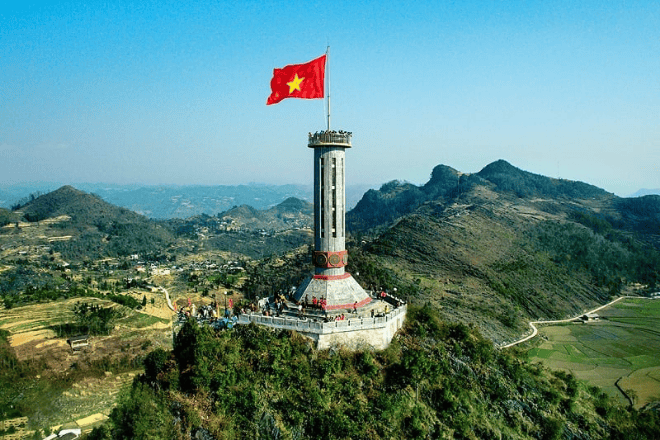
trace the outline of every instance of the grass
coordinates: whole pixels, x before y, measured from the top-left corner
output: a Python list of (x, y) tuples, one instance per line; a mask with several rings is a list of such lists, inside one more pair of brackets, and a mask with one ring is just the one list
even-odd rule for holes
[(151, 326), (158, 323), (166, 324), (170, 324), (170, 320), (138, 312), (136, 312), (131, 314), (127, 317), (120, 320), (119, 319), (119, 323), (130, 327), (139, 329)]
[(548, 367), (572, 372), (577, 378), (602, 388), (609, 394), (618, 398), (623, 402), (628, 401), (614, 384), (620, 379), (619, 385), (625, 390), (627, 394), (634, 397), (636, 408), (660, 398), (660, 301), (654, 301), (638, 299), (627, 299), (599, 312), (600, 321), (591, 323), (539, 327), (540, 339), (536, 341), (536, 346), (528, 350), (527, 354), (529, 361), (542, 363)]

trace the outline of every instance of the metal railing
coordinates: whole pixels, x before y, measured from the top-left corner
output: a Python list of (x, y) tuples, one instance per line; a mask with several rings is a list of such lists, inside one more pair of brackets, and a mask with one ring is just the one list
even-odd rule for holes
[(351, 145), (352, 132), (334, 131), (330, 131), (324, 131), (313, 133), (309, 133), (308, 140), (308, 145), (310, 146), (328, 144), (340, 144)]

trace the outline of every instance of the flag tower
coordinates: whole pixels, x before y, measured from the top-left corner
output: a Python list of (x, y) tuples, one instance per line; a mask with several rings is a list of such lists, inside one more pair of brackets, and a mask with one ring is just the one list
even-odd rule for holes
[(353, 134), (349, 132), (328, 130), (308, 135), (308, 147), (314, 149), (314, 240), (313, 263), (315, 270), (315, 275), (304, 281), (294, 296), (294, 300), (311, 302), (314, 297), (326, 300), (326, 311), (360, 308), (370, 302), (371, 298), (366, 292), (345, 269), (348, 259), (348, 254), (345, 247), (345, 150), (352, 147), (351, 140)]
[[(271, 93), (267, 100), (267, 105), (276, 104), (287, 98), (314, 99), (327, 97), (327, 130), (308, 135), (308, 147), (314, 151), (314, 249), (312, 256), (314, 275), (304, 281), (291, 297), (297, 304), (298, 315), (292, 318), (290, 311), (283, 316), (269, 316), (267, 309), (261, 314), (246, 313), (239, 316), (238, 324), (256, 323), (274, 328), (294, 330), (314, 340), (319, 350), (338, 345), (357, 348), (366, 345), (382, 350), (388, 346), (397, 330), (403, 326), (407, 305), (398, 299), (390, 296), (382, 296), (373, 302), (371, 297), (345, 269), (348, 262), (348, 254), (345, 248), (345, 150), (352, 147), (352, 132), (330, 130), (330, 107), (329, 76), (326, 71), (329, 48), (325, 55), (303, 64), (294, 64), (274, 69), (271, 84)], [(314, 305), (314, 297), (322, 303), (326, 319), (318, 320), (318, 311), (302, 313), (302, 303)], [(347, 312), (354, 312), (345, 321), (343, 315)]]
[(314, 276), (304, 282), (294, 296), (294, 301), (312, 303), (315, 296), (317, 300), (325, 300), (325, 312), (346, 309), (354, 310), (369, 303), (371, 298), (345, 269), (348, 259), (345, 243), (345, 177), (344, 168), (345, 150), (352, 147), (350, 132), (330, 131), (330, 98), (329, 75), (326, 75), (327, 60), (329, 56), (329, 46), (326, 54), (307, 63), (288, 65), (280, 69), (274, 69), (271, 84), (271, 94), (267, 101), (268, 105), (277, 103), (286, 98), (327, 98), (327, 130), (308, 135), (308, 147), (314, 149), (314, 225), (315, 249), (313, 253)]

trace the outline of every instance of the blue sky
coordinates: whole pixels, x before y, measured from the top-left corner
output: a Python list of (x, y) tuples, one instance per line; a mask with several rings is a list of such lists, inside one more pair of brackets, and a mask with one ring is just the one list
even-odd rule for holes
[(32, 181), (72, 183), (89, 182), (167, 184), (311, 183), (313, 154), (306, 146), (306, 133), (325, 129), (325, 108), (323, 100), (288, 100), (266, 107), (273, 69), (317, 58), (331, 44), (329, 66), (332, 102), (332, 128), (353, 131), (353, 148), (347, 152), (347, 184), (380, 184), (395, 178), (424, 184), (435, 165), (445, 164), (464, 172), (476, 172), (494, 160), (503, 159), (522, 169), (547, 176), (585, 181), (625, 197), (641, 188), (660, 188), (660, 5), (657, 1), (399, 2), (377, 1), (287, 2), (166, 2), (9, 2), (0, 4), (0, 185)]

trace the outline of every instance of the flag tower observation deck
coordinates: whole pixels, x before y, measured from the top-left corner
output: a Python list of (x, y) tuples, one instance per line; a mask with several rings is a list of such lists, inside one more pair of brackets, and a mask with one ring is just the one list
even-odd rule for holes
[(311, 302), (313, 297), (326, 300), (326, 311), (360, 308), (371, 302), (372, 298), (345, 269), (348, 259), (348, 254), (345, 247), (345, 150), (351, 147), (352, 132), (326, 130), (308, 135), (308, 147), (314, 149), (314, 240), (313, 263), (315, 270), (314, 276), (304, 281), (294, 295), (294, 300)]

